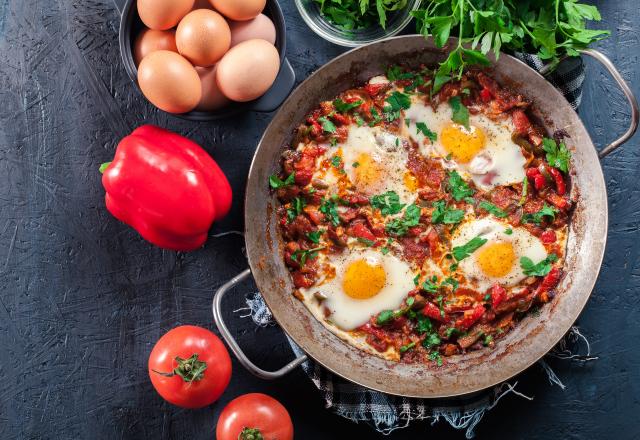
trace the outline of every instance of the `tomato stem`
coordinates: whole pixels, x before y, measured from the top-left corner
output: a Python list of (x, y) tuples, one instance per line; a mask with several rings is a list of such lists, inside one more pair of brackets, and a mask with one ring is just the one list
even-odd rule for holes
[[(198, 354), (194, 353), (191, 357), (184, 359), (178, 356), (175, 359), (177, 366), (173, 371), (169, 373), (152, 370), (156, 373), (166, 377), (180, 376), (185, 382), (192, 382), (201, 380), (204, 376), (204, 371), (206, 370), (207, 366), (206, 362), (200, 361), (198, 359)], [(261, 439), (262, 437), (256, 437), (256, 439)], [(249, 438), (253, 440), (250, 436)]]
[(261, 433), (259, 429), (255, 428), (249, 428), (245, 427), (241, 432), (238, 437), (238, 440), (264, 440), (264, 438)]

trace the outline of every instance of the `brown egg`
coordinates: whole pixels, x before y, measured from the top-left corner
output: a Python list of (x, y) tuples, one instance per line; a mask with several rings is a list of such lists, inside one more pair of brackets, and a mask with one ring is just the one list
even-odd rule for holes
[(175, 52), (160, 50), (151, 53), (142, 59), (138, 69), (138, 83), (145, 97), (158, 108), (171, 113), (183, 113), (194, 109), (200, 101), (202, 92), (200, 79), (196, 70), (185, 58)]
[(229, 25), (231, 30), (231, 48), (241, 42), (252, 39), (262, 39), (274, 44), (276, 39), (276, 30), (272, 21), (265, 14), (260, 14), (253, 19), (246, 21), (229, 21)]
[(196, 108), (197, 110), (206, 111), (211, 111), (219, 109), (230, 103), (230, 101), (219, 89), (216, 82), (216, 75), (217, 65), (210, 67), (196, 67), (202, 86), (202, 96), (200, 102)]
[(280, 61), (278, 52), (273, 45), (262, 39), (252, 39), (240, 43), (231, 49), (227, 53), (217, 65), (217, 83), (222, 93), (230, 99), (235, 101), (244, 102), (253, 100), (264, 94), (272, 85), (279, 71)]
[(149, 28), (159, 30), (166, 30), (176, 26), (179, 22), (193, 7), (195, 0), (137, 0), (137, 8), (141, 21)]
[(175, 52), (178, 52), (175, 40), (175, 31), (173, 30), (161, 31), (146, 28), (139, 33), (134, 42), (134, 59), (137, 66), (143, 58), (150, 53), (157, 50), (167, 50)]
[(231, 36), (230, 29), (224, 17), (213, 10), (203, 9), (199, 9), (191, 12), (185, 16), (178, 26), (176, 32), (176, 43), (179, 52), (195, 65), (204, 67), (213, 65), (227, 52), (230, 46)]
[(242, 21), (250, 20), (262, 12), (266, 4), (266, 0), (210, 0), (211, 3), (216, 10), (231, 20)]

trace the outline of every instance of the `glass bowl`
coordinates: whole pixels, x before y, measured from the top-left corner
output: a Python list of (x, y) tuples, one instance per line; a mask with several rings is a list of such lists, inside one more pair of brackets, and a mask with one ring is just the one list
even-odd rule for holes
[(349, 47), (354, 47), (374, 42), (389, 37), (396, 35), (404, 29), (412, 19), (411, 12), (419, 7), (421, 0), (408, 0), (407, 5), (404, 9), (397, 11), (387, 13), (387, 19), (386, 30), (379, 26), (357, 30), (345, 30), (333, 24), (320, 14), (320, 8), (317, 2), (313, 0), (295, 0), (298, 10), (306, 24), (318, 35), (326, 40), (339, 45)]

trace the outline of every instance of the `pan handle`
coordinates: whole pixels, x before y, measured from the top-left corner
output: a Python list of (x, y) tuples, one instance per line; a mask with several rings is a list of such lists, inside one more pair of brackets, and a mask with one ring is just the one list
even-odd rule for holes
[(232, 288), (245, 279), (251, 274), (250, 269), (249, 268), (237, 275), (218, 289), (215, 294), (212, 305), (212, 309), (214, 320), (220, 333), (240, 363), (250, 372), (254, 375), (262, 379), (271, 380), (279, 378), (287, 374), (307, 360), (307, 356), (303, 355), (297, 358), (278, 370), (273, 372), (264, 370), (260, 368), (250, 361), (239, 346), (230, 332), (222, 317), (221, 306), (224, 295)]
[(630, 125), (626, 132), (601, 150), (598, 154), (600, 159), (604, 158), (614, 151), (631, 138), (637, 130), (639, 122), (639, 112), (638, 103), (632, 91), (622, 76), (608, 57), (602, 53), (594, 49), (586, 49), (579, 51), (583, 54), (591, 57), (600, 62), (603, 66), (610, 74), (617, 83), (627, 100), (631, 108), (631, 118)]

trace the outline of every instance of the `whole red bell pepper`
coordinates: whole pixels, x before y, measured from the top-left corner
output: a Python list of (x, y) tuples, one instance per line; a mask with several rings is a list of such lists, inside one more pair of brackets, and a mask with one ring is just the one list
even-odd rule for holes
[(207, 234), (213, 222), (219, 220), (227, 214), (231, 206), (232, 194), (229, 182), (217, 164), (199, 145), (188, 139), (172, 132), (152, 125), (143, 125), (119, 142), (113, 161), (102, 166), (102, 182), (106, 192), (105, 200), (107, 208), (116, 218), (133, 227), (143, 238), (162, 248), (181, 251), (193, 250), (203, 245), (207, 238)]

